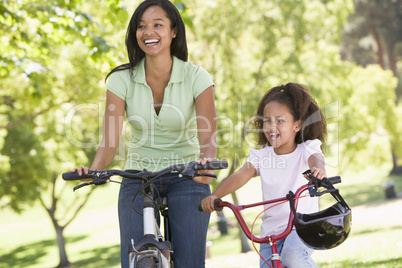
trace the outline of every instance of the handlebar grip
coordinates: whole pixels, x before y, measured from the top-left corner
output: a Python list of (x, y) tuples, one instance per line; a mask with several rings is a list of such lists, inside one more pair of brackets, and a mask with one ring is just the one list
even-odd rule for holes
[(67, 173), (63, 173), (62, 176), (63, 180), (68, 181), (78, 180), (88, 178), (93, 178), (93, 176), (90, 171), (88, 174), (84, 174), (84, 172), (81, 176), (77, 173), (79, 172), (65, 172)]
[(339, 176), (335, 176), (333, 177), (328, 177), (327, 179), (333, 184), (341, 183), (341, 177)]
[(223, 209), (223, 207), (219, 207), (218, 205), (219, 204), (217, 203), (222, 201), (222, 199), (218, 198), (214, 200), (214, 207), (216, 211), (222, 211)]
[(224, 169), (228, 168), (228, 162), (226, 161), (213, 160), (209, 162), (208, 162), (203, 165), (201, 164), (195, 163), (194, 168), (194, 170), (215, 170)]
[[(218, 198), (214, 200), (214, 207), (216, 211), (222, 211), (223, 209), (223, 207), (219, 207), (217, 204), (223, 200), (219, 198)], [(201, 205), (202, 204), (198, 205), (198, 210), (202, 212), (203, 210)]]

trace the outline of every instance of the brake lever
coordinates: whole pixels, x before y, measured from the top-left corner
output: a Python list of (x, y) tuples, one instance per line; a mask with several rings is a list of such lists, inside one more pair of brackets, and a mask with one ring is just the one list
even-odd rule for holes
[(94, 179), (90, 182), (86, 182), (74, 187), (73, 190), (74, 191), (75, 191), (83, 187), (91, 185), (100, 185), (108, 183), (110, 178), (110, 175), (102, 173), (98, 173), (92, 178)]
[(100, 174), (100, 177), (96, 176), (93, 179), (93, 184), (96, 185), (100, 185), (108, 183), (110, 180), (109, 181), (110, 176), (102, 176), (102, 174)]
[(333, 192), (337, 192), (339, 190), (337, 189), (329, 189), (322, 191), (321, 192), (317, 190), (317, 187), (312, 184), (308, 187), (309, 194), (311, 197), (324, 195), (324, 194)]
[(79, 185), (74, 187), (73, 189), (73, 193), (74, 192), (79, 189), (85, 186), (91, 185), (94, 184), (94, 181), (89, 182), (83, 183)]
[(217, 175), (208, 173), (196, 173), (196, 171), (194, 170), (184, 170), (183, 172), (179, 172), (179, 173), (181, 177), (185, 177), (192, 178), (202, 176), (211, 177), (217, 179)]
[(196, 177), (202, 176), (211, 177), (217, 179), (217, 175), (208, 173), (202, 173), (200, 174), (196, 173), (192, 176), (193, 178)]

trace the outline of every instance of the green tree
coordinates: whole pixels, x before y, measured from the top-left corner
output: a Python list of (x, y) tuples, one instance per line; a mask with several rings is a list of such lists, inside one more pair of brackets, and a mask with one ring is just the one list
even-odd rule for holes
[[(191, 36), (191, 57), (194, 62), (199, 63), (211, 73), (215, 82), (218, 123), (217, 143), (219, 157), (229, 159), (231, 166), (229, 174), (235, 171), (245, 160), (249, 149), (255, 147), (254, 131), (251, 121), (261, 97), (271, 87), (292, 81), (308, 85), (325, 114), (330, 131), (327, 145), (324, 149), (330, 166), (335, 168), (358, 167), (368, 159), (356, 155), (370, 155), (372, 163), (380, 163), (386, 160), (378, 151), (379, 145), (369, 137), (379, 134), (380, 129), (389, 129), (396, 116), (395, 107), (386, 105), (395, 101), (393, 89), (395, 82), (391, 74), (373, 66), (363, 68), (349, 62), (342, 61), (339, 52), (340, 37), (348, 16), (353, 10), (352, 0), (260, 1), (255, 0), (241, 1), (215, 0), (199, 2), (193, 1), (190, 8), (194, 13), (194, 29)], [(375, 92), (381, 92), (381, 97), (375, 96)]]
[[(395, 78), (399, 80), (398, 85), (394, 87), (397, 97), (394, 103), (390, 103), (387, 105), (396, 106), (400, 106), (400, 101), (402, 97), (402, 72), (398, 65), (402, 58), (402, 1), (398, 0), (376, 0), (370, 1), (356, 0), (354, 2), (355, 12), (349, 16), (347, 25), (345, 26), (342, 43), (342, 55), (344, 59), (355, 62), (362, 66), (366, 66), (370, 64), (377, 64), (384, 70), (390, 70)], [(392, 118), (390, 124), (386, 129), (391, 137), (391, 142), (390, 149), (392, 153), (392, 159), (393, 167), (390, 174), (395, 175), (402, 173), (401, 157), (402, 156), (399, 136), (401, 132), (401, 127), (392, 123)], [(393, 109), (401, 109), (397, 107)]]
[[(49, 2), (25, 0), (16, 2), (1, 0), (0, 5), (0, 27), (2, 38), (2, 45), (0, 49), (0, 78), (2, 82), (0, 92), (0, 181), (3, 186), (0, 190), (0, 205), (21, 212), (30, 204), (37, 199), (49, 215), (55, 229), (60, 260), (58, 267), (64, 267), (70, 265), (65, 248), (64, 230), (75, 218), (93, 192), (71, 194), (72, 184), (67, 184), (60, 179), (62, 173), (76, 166), (85, 164), (89, 165), (93, 158), (100, 138), (100, 128), (105, 92), (104, 78), (111, 68), (126, 60), (124, 42), (124, 34), (129, 18), (128, 12), (119, 0), (93, 1), (57, 1)], [(191, 28), (191, 18), (187, 15), (185, 6), (178, 1), (174, 1), (178, 7), (187, 25)], [(117, 164), (125, 150), (123, 141), (121, 150), (115, 159)], [(133, 9), (140, 1), (130, 4), (129, 9)]]
[(68, 200), (63, 200), (65, 193), (64, 188), (71, 189), (71, 185), (60, 181), (60, 172), (68, 171), (75, 166), (87, 163), (92, 159), (99, 139), (99, 120), (93, 120), (101, 117), (100, 96), (104, 96), (104, 76), (120, 57), (117, 53), (122, 45), (113, 38), (125, 27), (128, 16), (127, 12), (113, 0), (101, 1), (56, 1), (49, 2), (31, 1), (0, 1), (0, 26), (2, 42), (0, 57), (0, 78), (2, 82), (0, 92), (0, 118), (1, 156), (0, 181), (2, 185), (0, 192), (1, 206), (8, 206), (18, 212), (38, 199), (49, 215), (55, 229), (60, 260), (58, 267), (64, 267), (70, 264), (66, 253), (63, 231), (74, 218), (89, 198), (90, 194), (70, 196)]
[[(218, 116), (217, 146), (219, 158), (230, 160), (229, 175), (244, 163), (248, 150), (255, 146), (251, 121), (260, 98), (271, 87), (291, 81), (307, 84), (324, 112), (329, 124), (330, 134), (328, 144), (325, 149), (329, 165), (336, 167), (358, 167), (370, 160), (373, 164), (388, 161), (382, 139), (390, 139), (393, 145), (398, 144), (399, 125), (395, 91), (397, 80), (391, 71), (384, 71), (377, 65), (359, 65), (341, 60), (339, 49), (339, 38), (346, 20), (353, 9), (353, 0), (291, 0), (271, 1), (209, 0), (201, 1), (175, 1), (188, 27), (190, 61), (201, 65), (211, 73), (216, 84), (216, 100)], [(60, 180), (60, 173), (91, 161), (99, 139), (99, 127), (103, 109), (99, 103), (103, 103), (105, 74), (113, 67), (125, 61), (123, 37), (128, 18), (127, 13), (118, 0), (92, 1), (73, 0), (67, 1), (58, 0), (50, 2), (34, 0), (8, 1), (0, 0), (0, 26), (2, 45), (0, 49), (0, 176), (0, 204), (21, 212), (28, 203), (38, 199), (48, 213), (56, 230), (60, 253), (60, 267), (69, 263), (64, 246), (63, 230), (74, 218), (89, 196), (74, 194), (76, 201), (64, 189), (66, 184)], [(382, 135), (385, 129), (390, 136)]]

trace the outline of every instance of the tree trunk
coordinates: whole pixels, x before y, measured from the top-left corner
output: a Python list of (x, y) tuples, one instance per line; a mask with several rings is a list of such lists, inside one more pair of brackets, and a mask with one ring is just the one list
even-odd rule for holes
[(249, 240), (241, 228), (239, 224), (238, 225), (240, 234), (241, 246), (241, 253), (246, 253), (251, 251), (250, 245), (249, 244)]
[(55, 172), (52, 177), (53, 182), (51, 192), (51, 204), (48, 206), (46, 205), (42, 196), (39, 196), (39, 200), (41, 204), (48, 214), (50, 218), (56, 233), (56, 237), (59, 254), (59, 263), (56, 268), (70, 267), (72, 264), (68, 259), (66, 249), (66, 241), (64, 237), (63, 233), (66, 227), (75, 219), (79, 212), (84, 206), (93, 192), (94, 188), (87, 194), (81, 204), (77, 207), (72, 216), (68, 219), (64, 225), (60, 225), (60, 219), (57, 219), (56, 216), (57, 205), (59, 200), (56, 195), (56, 181), (58, 177)]
[(64, 228), (65, 227), (61, 227), (56, 223), (52, 219), (56, 233), (57, 238), (57, 242), (59, 251), (59, 258), (60, 262), (57, 266), (57, 268), (59, 268), (68, 267), (72, 265), (69, 261), (67, 255), (65, 247), (66, 244), (65, 239), (63, 234)]
[[(239, 223), (237, 223), (238, 228), (239, 230), (239, 234), (241, 242), (241, 253), (245, 253), (251, 251), (250, 245), (249, 245), (247, 236), (244, 233)], [(231, 195), (234, 203), (237, 207), (239, 204), (239, 203), (236, 192), (233, 192)]]
[[(395, 46), (393, 43), (386, 43), (386, 54), (388, 58), (388, 68), (385, 64), (384, 59), (384, 51), (381, 40), (376, 27), (371, 24), (369, 26), (370, 32), (375, 41), (377, 45), (377, 53), (378, 57), (377, 62), (384, 70), (390, 69), (392, 72), (394, 77), (398, 78), (397, 61), (396, 57), (392, 54)], [(398, 161), (399, 157), (395, 154), (395, 150), (393, 148), (394, 145), (391, 142), (391, 149), (393, 165), (392, 169), (389, 175), (402, 175), (402, 166), (398, 165)], [(396, 102), (396, 106), (398, 103), (399, 95), (397, 95)]]
[(377, 29), (374, 25), (370, 23), (368, 26), (370, 32), (374, 40), (377, 45), (377, 61), (380, 66), (385, 70), (386, 68), (384, 60), (384, 55), (383, 48), (380, 37), (378, 33)]
[(392, 170), (391, 170), (389, 175), (393, 176), (396, 175), (394, 176), (402, 175), (402, 166), (399, 166), (398, 163), (398, 157), (392, 149), (392, 154), (393, 166)]
[[(394, 77), (398, 78), (397, 61), (396, 57), (394, 55), (393, 57), (394, 44), (389, 44), (388, 51), (388, 55), (389, 67), (392, 72)], [(390, 175), (401, 175), (402, 173), (402, 166), (398, 165), (399, 159), (400, 159), (393, 148), (393, 144), (391, 142), (392, 155), (393, 163), (393, 167), (390, 173)], [(399, 97), (397, 93), (396, 105), (398, 105), (398, 101)]]
[(224, 235), (228, 234), (227, 220), (223, 211), (217, 211), (218, 218), (217, 219), (218, 229), (220, 232), (221, 236)]

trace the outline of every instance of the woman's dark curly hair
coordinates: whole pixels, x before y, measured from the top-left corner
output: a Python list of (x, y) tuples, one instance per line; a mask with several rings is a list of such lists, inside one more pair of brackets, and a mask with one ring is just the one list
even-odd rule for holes
[(327, 133), (326, 125), (326, 121), (319, 107), (309, 92), (309, 88), (296, 83), (288, 83), (288, 84), (275, 87), (271, 89), (267, 92), (259, 103), (255, 119), (254, 120), (254, 125), (257, 130), (257, 144), (260, 146), (266, 146), (270, 144), (262, 130), (263, 129), (264, 107), (270, 102), (274, 101), (286, 105), (289, 109), (295, 121), (301, 120), (302, 126), (301, 130), (296, 134), (295, 141), (297, 145), (308, 140), (318, 139), (324, 144)]

